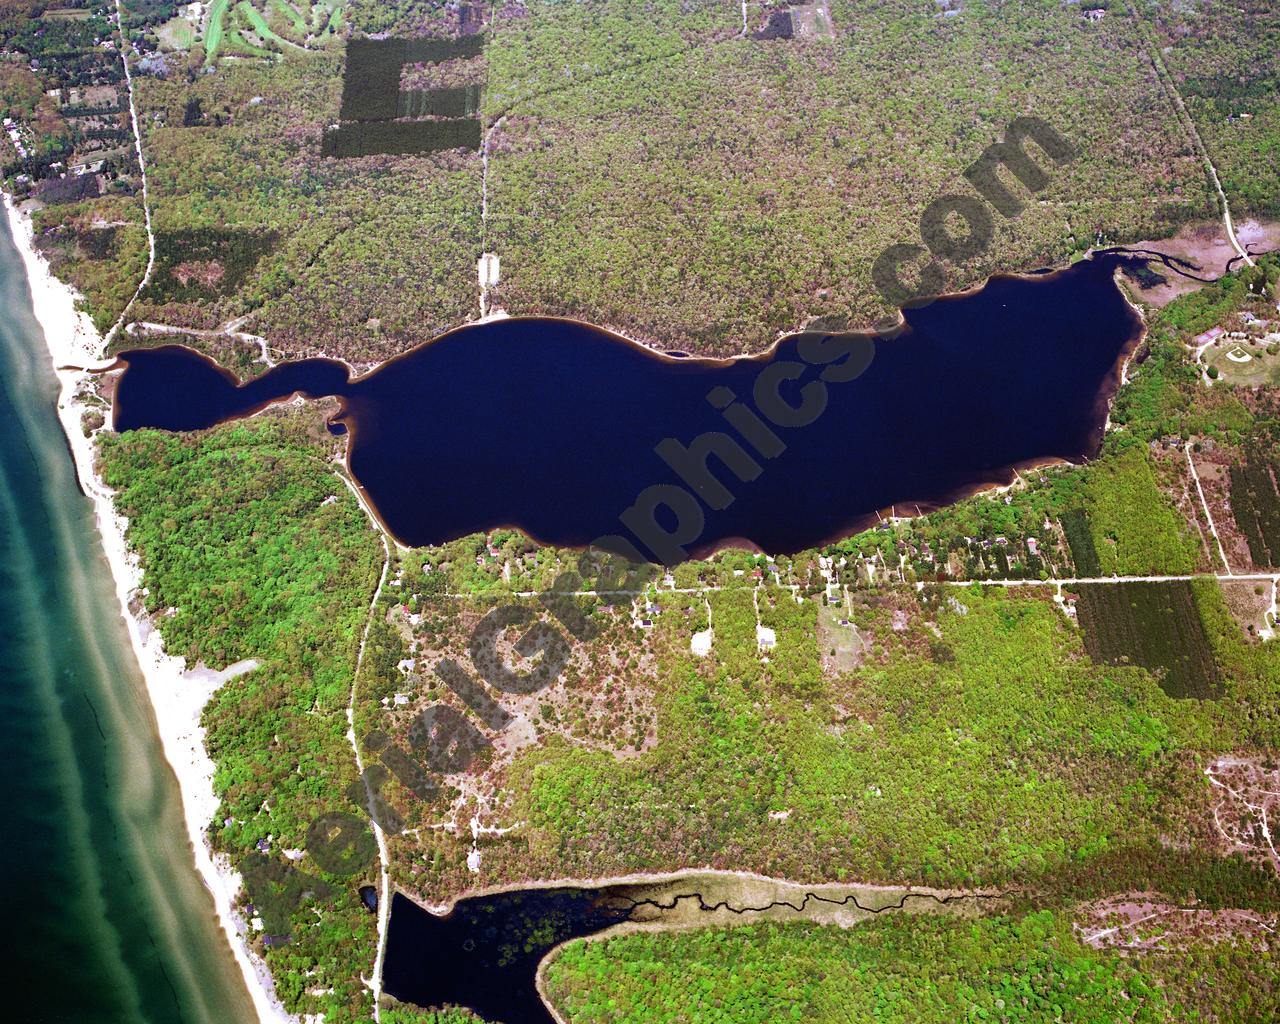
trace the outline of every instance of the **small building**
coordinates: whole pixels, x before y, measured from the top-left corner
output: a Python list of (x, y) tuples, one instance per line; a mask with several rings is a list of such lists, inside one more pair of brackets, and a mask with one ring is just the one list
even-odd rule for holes
[(776, 633), (774, 629), (758, 625), (756, 630), (758, 647), (762, 650), (772, 650), (776, 645)]

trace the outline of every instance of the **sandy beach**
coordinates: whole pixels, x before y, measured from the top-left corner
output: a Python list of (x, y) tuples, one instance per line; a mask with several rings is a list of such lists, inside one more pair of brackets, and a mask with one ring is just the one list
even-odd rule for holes
[(125, 538), (126, 521), (115, 513), (110, 492), (94, 474), (93, 444), (80, 427), (85, 407), (76, 397), (87, 376), (82, 368), (101, 365), (104, 343), (89, 317), (76, 309), (77, 292), (55, 278), (34, 248), (30, 217), (17, 209), (7, 193), (3, 199), (12, 236), (24, 263), (34, 308), (60, 388), (58, 415), (71, 449), (80, 486), (93, 502), (99, 534), (112, 574), (119, 604), (138, 663), (141, 668), (167, 760), (178, 779), (185, 823), (199, 874), (212, 895), (219, 920), (252, 997), (261, 1024), (282, 1024), (293, 1021), (276, 999), (266, 965), (250, 953), (239, 930), (245, 926), (232, 907), (242, 880), (223, 858), (214, 858), (206, 838), (206, 827), (217, 812), (218, 802), (213, 790), (214, 765), (206, 754), (199, 714), (224, 680), (254, 667), (252, 663), (236, 665), (220, 673), (201, 668), (187, 671), (183, 660), (166, 655), (161, 638), (146, 619), (130, 612), (130, 597), (141, 587), (141, 569), (129, 552)]

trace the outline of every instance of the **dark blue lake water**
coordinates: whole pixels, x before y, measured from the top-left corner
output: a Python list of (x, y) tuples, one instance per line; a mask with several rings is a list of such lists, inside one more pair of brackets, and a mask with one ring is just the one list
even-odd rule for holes
[(457, 329), (353, 379), (342, 363), (313, 359), (282, 365), (244, 386), (194, 351), (172, 346), (127, 352), (115, 402), (114, 428), (198, 429), (249, 413), (290, 394), (341, 397), (338, 423), (350, 431), (349, 467), (390, 532), (409, 546), (435, 543), (498, 526), (516, 526), (543, 542), (579, 547), (612, 535), (602, 546), (619, 550), (631, 543), (647, 559), (674, 562), (737, 541), (788, 554), (868, 526), (879, 512), (915, 513), (944, 505), (985, 486), (1009, 482), (1013, 469), (1051, 460), (1082, 461), (1097, 452), (1123, 356), (1138, 339), (1142, 323), (1112, 279), (1120, 256), (1088, 260), (1056, 273), (993, 279), (976, 293), (942, 299), (906, 314), (906, 326), (893, 336), (799, 334), (786, 338), (765, 356), (728, 361), (665, 357), (587, 325), (554, 319), (516, 318)]

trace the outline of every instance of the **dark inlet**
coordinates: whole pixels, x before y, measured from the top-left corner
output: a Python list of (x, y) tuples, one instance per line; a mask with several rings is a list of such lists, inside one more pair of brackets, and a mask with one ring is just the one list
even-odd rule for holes
[(572, 938), (589, 935), (627, 919), (633, 905), (629, 899), (609, 898), (610, 889), (592, 890), (567, 888), (526, 890), (460, 900), (448, 916), (430, 914), (397, 892), (392, 901), (383, 973), (383, 989), (395, 998), (425, 1007), (464, 1006), (488, 1020), (512, 1024), (555, 1024), (535, 988), (538, 965), (555, 946)]
[(781, 554), (808, 548), (875, 523), (877, 512), (922, 513), (1011, 478), (1013, 469), (1053, 460), (1081, 461), (1097, 453), (1122, 358), (1138, 339), (1142, 323), (1112, 279), (1121, 257), (1110, 256), (1049, 274), (994, 278), (982, 289), (907, 312), (907, 326), (893, 336), (798, 334), (785, 339), (763, 357), (730, 361), (664, 357), (586, 324), (524, 317), (460, 328), (417, 348), (352, 381), (335, 361), (309, 360), (280, 366), (243, 387), (194, 351), (173, 347), (127, 352), (115, 403), (115, 428), (197, 429), (253, 412), (274, 399), (294, 394), (341, 396), (343, 409), (336, 419), (350, 431), (349, 467), (391, 533), (409, 546), (436, 543), (499, 526), (516, 526), (543, 542), (566, 546), (636, 547), (644, 557), (669, 563), (741, 541)]

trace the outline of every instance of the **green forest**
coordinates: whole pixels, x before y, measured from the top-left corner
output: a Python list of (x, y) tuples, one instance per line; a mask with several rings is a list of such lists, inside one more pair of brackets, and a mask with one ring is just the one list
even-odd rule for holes
[[(846, 930), (795, 924), (624, 936), (569, 945), (547, 969), (548, 992), (570, 1021), (1262, 1021), (1277, 1015), (1275, 968), (1255, 939), (1202, 933), (1148, 956), (1082, 941), (1082, 901), (1147, 891), (1186, 908), (1277, 913), (1280, 882), (1260, 844), (1227, 842), (1222, 820), (1249, 835), (1249, 812), (1205, 774), (1222, 757), (1266, 765), (1280, 746), (1280, 653), (1266, 642), (1268, 587), (1223, 587), (1209, 576), (1173, 585), (1062, 584), (1076, 577), (1210, 574), (1221, 570), (1188, 466), (1201, 455), (1223, 470), (1204, 482), (1221, 530), (1239, 532), (1257, 564), (1273, 561), (1280, 406), (1267, 389), (1229, 386), (1194, 363), (1187, 346), (1202, 331), (1275, 315), (1276, 256), (1153, 308), (1095, 460), (1019, 473), (1007, 489), (788, 556), (736, 551), (641, 577), (639, 594), (578, 603), (593, 627), (552, 687), (503, 700), (513, 724), (426, 800), (391, 779), (383, 792), (406, 826), (389, 837), (391, 880), (404, 893), (438, 903), (478, 886), (705, 866), (801, 879), (995, 888), (1014, 895), (983, 919), (889, 916)], [(761, 351), (801, 324), (868, 326), (886, 316), (870, 267), (887, 245), (919, 242), (920, 213), (937, 197), (970, 190), (963, 172), (1021, 116), (1044, 117), (1078, 149), (976, 258), (944, 266), (949, 290), (975, 285), (993, 272), (1065, 265), (1092, 249), (1220, 226), (1204, 158), (1215, 166), (1238, 223), (1275, 216), (1280, 187), (1280, 9), (1272, 1), (830, 0), (831, 32), (758, 37), (775, 4), (617, 0), (493, 2), (217, 0), (195, 21), (170, 2), (127, 0), (125, 25), (156, 246), (154, 270), (128, 318), (165, 323), (239, 373), (259, 370), (257, 346), (227, 331), (261, 334), (279, 359), (324, 354), (367, 368), (479, 315), (476, 258), (490, 251), (502, 262), (487, 308), (583, 317), (663, 348), (716, 355)], [(358, 504), (319, 411), (291, 406), (198, 434), (98, 433), (98, 459), (144, 573), (139, 601), (173, 655), (212, 669), (253, 665), (224, 684), (203, 713), (219, 806), (209, 841), (247, 881), (239, 903), (286, 1010), (338, 1024), (369, 1019), (377, 924), (358, 899), (377, 861), (334, 872), (312, 827), (328, 813), (364, 814), (347, 795), (358, 777), (347, 726), (406, 746), (417, 714), (435, 702), (472, 714), (435, 671), (446, 658), (468, 665), (474, 626), (503, 601), (551, 623), (537, 598), (575, 557), (504, 529), (417, 551), (392, 547), (384, 572), (384, 541)], [(123, 72), (108, 18), (59, 19), (32, 5), (0, 13), (0, 108), (21, 123), (34, 159), (4, 149), (8, 177), (52, 175), (86, 139), (65, 88), (118, 83)], [(131, 138), (107, 140), (100, 190), (54, 189), (33, 215), (38, 247), (104, 331), (126, 310), (149, 262), (140, 176)], [(401, 68), (396, 112), (455, 119), (340, 126), (349, 41), (382, 34), (433, 39), (417, 50), (459, 54)], [(383, 1024), (473, 1024), (464, 1010), (422, 1010), (385, 1001)]]
[(845, 930), (801, 925), (764, 925), (685, 933), (645, 934), (572, 943), (550, 962), (546, 985), (554, 1003), (574, 1022), (621, 1024), (775, 1024), (787, 1021), (852, 1024), (953, 1024), (960, 1021), (1167, 1024), (1204, 1021), (1243, 1024), (1271, 1019), (1280, 1011), (1280, 975), (1273, 959), (1260, 958), (1230, 943), (1196, 945), (1171, 953), (1132, 958), (1081, 943), (1067, 913), (1047, 910), (971, 921), (927, 916), (887, 917)]
[(308, 830), (322, 813), (357, 810), (342, 794), (356, 774), (345, 721), (359, 639), (381, 567), (383, 548), (331, 460), (333, 446), (311, 414), (280, 412), (202, 433), (174, 435), (151, 431), (102, 435), (99, 449), (104, 482), (116, 490), (117, 509), (129, 519), (128, 540), (141, 561), (147, 604), (171, 654), (217, 670), (249, 658), (258, 666), (224, 684), (203, 712), (207, 749), (217, 768), (213, 785), (222, 805), (208, 832), (215, 851), (226, 855), (251, 881), (242, 898), (269, 919), (269, 885), (252, 885), (259, 852), (296, 875), (316, 898), (297, 902), (282, 922), (291, 942), (267, 945), (268, 931), (253, 940), (272, 970), (277, 991), (290, 1012), (323, 1013), (330, 1022), (364, 1020), (369, 1014), (369, 994), (359, 978), (373, 960), (375, 924), (358, 900), (357, 888), (369, 879), (331, 876), (307, 856), (296, 863), (280, 859), (283, 849), (308, 850)]

